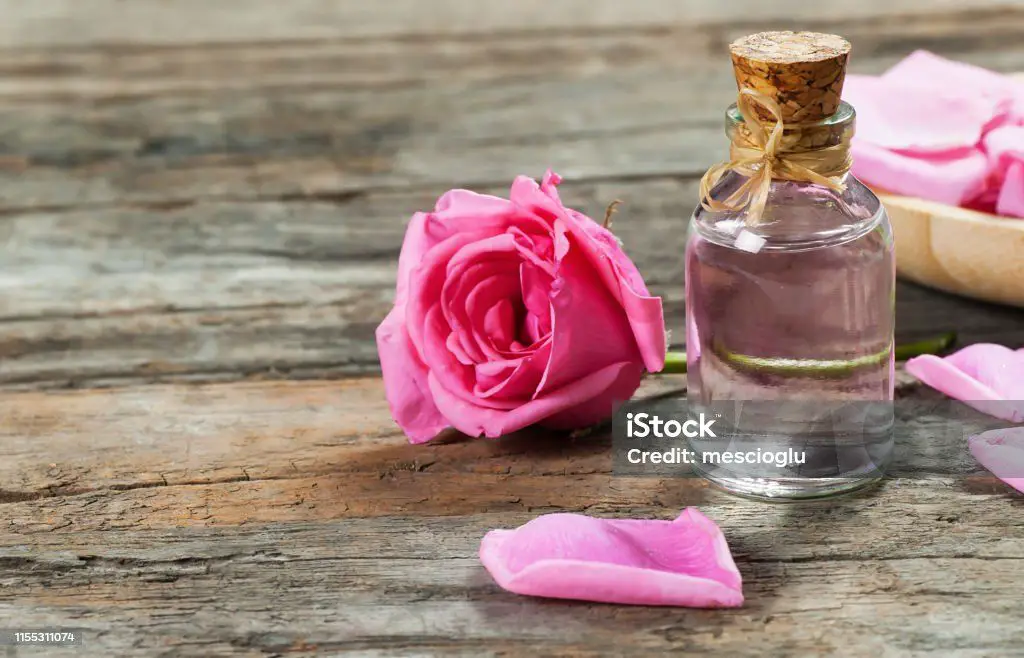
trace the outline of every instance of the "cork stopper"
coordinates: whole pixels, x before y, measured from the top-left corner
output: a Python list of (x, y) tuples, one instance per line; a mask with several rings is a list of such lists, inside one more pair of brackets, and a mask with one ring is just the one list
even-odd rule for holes
[[(796, 124), (819, 121), (834, 114), (839, 107), (847, 62), (851, 46), (845, 39), (835, 35), (807, 32), (774, 31), (750, 35), (733, 42), (730, 47), (735, 76), (739, 89), (752, 88), (774, 99), (781, 106), (784, 122)], [(772, 120), (771, 115), (758, 109), (758, 116), (766, 121)]]

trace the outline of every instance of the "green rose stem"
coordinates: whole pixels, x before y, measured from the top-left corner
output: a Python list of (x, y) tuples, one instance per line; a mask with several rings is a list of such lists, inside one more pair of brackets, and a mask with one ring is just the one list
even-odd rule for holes
[[(917, 356), (928, 354), (937, 354), (945, 351), (955, 343), (957, 337), (955, 332), (948, 332), (938, 336), (911, 343), (895, 346), (895, 358), (902, 361)], [(686, 373), (687, 369), (686, 353), (679, 351), (670, 351), (666, 353), (665, 365), (662, 374), (681, 374)], [(861, 364), (859, 360), (852, 360), (846, 364), (838, 363), (830, 363), (827, 367), (823, 365), (816, 368), (812, 361), (802, 364), (795, 363), (789, 367), (783, 366), (782, 369), (796, 371), (804, 370), (811, 371), (818, 369), (833, 371), (833, 370), (854, 368)], [(725, 354), (725, 360), (756, 367), (760, 360), (739, 355)], [(874, 361), (874, 355), (865, 358), (869, 361)], [(767, 368), (771, 370), (771, 366), (766, 363)]]
[(658, 374), (684, 374), (687, 370), (687, 360), (685, 351), (668, 351), (666, 355), (664, 367)]
[(895, 349), (895, 358), (898, 360), (904, 360), (926, 354), (937, 354), (946, 351), (956, 342), (957, 336), (956, 332), (947, 332), (942, 335), (903, 345), (897, 345)]

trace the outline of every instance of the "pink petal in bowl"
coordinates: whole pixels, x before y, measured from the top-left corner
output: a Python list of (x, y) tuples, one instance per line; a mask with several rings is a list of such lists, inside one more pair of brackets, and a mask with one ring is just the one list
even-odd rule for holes
[(724, 537), (717, 525), (697, 510), (688, 507), (675, 521), (601, 519), (575, 514), (550, 514), (539, 517), (514, 530), (493, 530), (484, 537), (480, 550), (481, 561), (500, 587), (524, 595), (625, 604), (717, 608), (742, 606), (742, 581)]
[(854, 161), (852, 173), (866, 183), (896, 194), (919, 197), (957, 206), (975, 197), (984, 190), (988, 171), (988, 161), (983, 151), (979, 148), (940, 154), (911, 154), (894, 151), (855, 138), (852, 147)]
[(996, 212), (1003, 216), (1024, 218), (1024, 161), (1011, 164), (1003, 181), (996, 204)]
[(946, 59), (928, 51), (917, 50), (880, 76), (888, 82), (899, 84), (920, 84), (924, 81), (941, 84), (950, 93), (987, 103), (990, 109), (990, 127), (1003, 121), (1015, 110), (1020, 98), (1020, 84), (1009, 77), (971, 64)]
[(971, 452), (977, 461), (1001, 480), (1019, 491), (1024, 492), (1024, 427), (1016, 427), (989, 431), (970, 437), (969, 442)]
[(1024, 349), (1014, 351), (1001, 345), (989, 344), (974, 344), (944, 358), (931, 355), (924, 355), (909, 360), (906, 365), (907, 371), (926, 384), (984, 413), (1013, 422), (1024, 422)]
[[(971, 149), (979, 143), (986, 127), (993, 119), (995, 110), (985, 99), (963, 94), (959, 89), (946, 87), (941, 79), (927, 79), (911, 81), (848, 74), (844, 83), (843, 98), (857, 110), (856, 138), (883, 148), (910, 153), (929, 154)], [(919, 111), (923, 107), (929, 107), (928, 112)]]

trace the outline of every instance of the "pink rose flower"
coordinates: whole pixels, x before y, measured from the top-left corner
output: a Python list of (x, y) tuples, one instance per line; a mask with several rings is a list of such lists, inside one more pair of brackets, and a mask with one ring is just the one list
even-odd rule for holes
[(376, 333), (387, 398), (394, 419), (413, 443), (423, 443), (451, 425), (466, 435), (496, 437), (538, 422), (554, 428), (579, 428), (609, 418), (615, 404), (629, 399), (638, 387), (643, 370), (658, 371), (663, 367), (666, 349), (661, 299), (650, 296), (638, 271), (620, 247), (613, 234), (584, 215), (562, 205), (556, 190), (561, 178), (549, 171), (540, 186), (531, 178), (519, 177), (513, 183), (509, 200), (454, 189), (440, 198), (433, 213), (416, 213), (409, 223), (400, 256), (395, 305)]

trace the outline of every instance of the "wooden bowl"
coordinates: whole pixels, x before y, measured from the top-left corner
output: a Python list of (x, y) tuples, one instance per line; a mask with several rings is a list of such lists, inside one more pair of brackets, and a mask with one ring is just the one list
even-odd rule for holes
[(913, 281), (942, 290), (988, 301), (1024, 307), (1024, 219), (1006, 218), (916, 198), (887, 194), (878, 194), (891, 218), (895, 236), (897, 268), (900, 275)]

